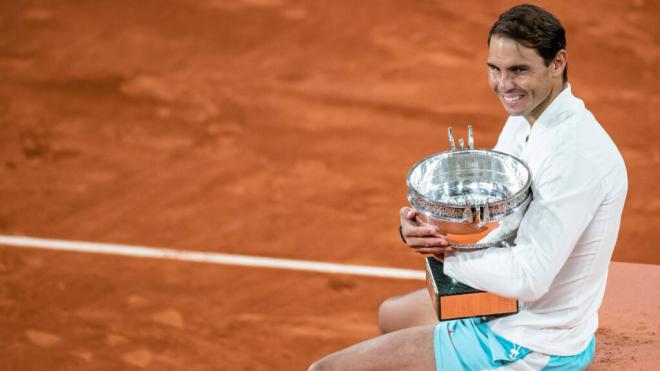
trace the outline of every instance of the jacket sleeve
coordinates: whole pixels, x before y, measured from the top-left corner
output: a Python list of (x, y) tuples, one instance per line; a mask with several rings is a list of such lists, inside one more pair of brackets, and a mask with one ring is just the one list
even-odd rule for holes
[(535, 176), (533, 186), (533, 199), (519, 227), (514, 247), (508, 248), (490, 248), (482, 250), (465, 252), (456, 252), (445, 257), (444, 272), (459, 281), (478, 289), (525, 301), (534, 301), (543, 296), (549, 289), (552, 282), (571, 253), (583, 232), (590, 222), (605, 195), (594, 169), (585, 158), (576, 158), (575, 154), (570, 152), (551, 156), (538, 168), (543, 170)]

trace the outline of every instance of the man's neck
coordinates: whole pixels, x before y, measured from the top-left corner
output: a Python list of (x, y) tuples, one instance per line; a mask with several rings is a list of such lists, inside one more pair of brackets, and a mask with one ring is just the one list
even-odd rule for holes
[(560, 95), (562, 91), (568, 87), (568, 82), (562, 82), (554, 86), (547, 98), (536, 107), (530, 114), (525, 116), (525, 118), (531, 126), (537, 121), (542, 114), (550, 105), (556, 97)]

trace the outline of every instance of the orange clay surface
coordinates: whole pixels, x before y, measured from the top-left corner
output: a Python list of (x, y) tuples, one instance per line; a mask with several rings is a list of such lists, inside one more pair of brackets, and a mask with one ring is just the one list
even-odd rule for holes
[[(405, 174), (420, 158), (447, 148), (446, 131), (451, 124), (456, 135), (466, 137), (466, 124), (473, 124), (477, 146), (493, 147), (506, 115), (486, 84), (486, 35), (491, 24), (512, 2), (221, 0), (136, 1), (0, 0), (0, 234), (118, 243), (345, 263), (423, 269), (423, 260), (402, 246), (397, 232), (399, 208), (406, 204)], [(422, 281), (395, 280), (0, 247), (0, 370), (301, 370), (322, 355), (377, 334), (376, 309), (383, 299), (424, 286)], [(648, 264), (614, 264), (602, 314), (594, 370), (657, 370), (659, 366), (660, 203), (658, 192), (660, 161), (660, 10), (657, 3), (642, 0), (607, 2), (588, 0), (580, 2), (542, 2), (563, 21), (568, 33), (569, 75), (575, 94), (582, 98), (619, 146), (629, 169), (630, 189), (614, 261)]]

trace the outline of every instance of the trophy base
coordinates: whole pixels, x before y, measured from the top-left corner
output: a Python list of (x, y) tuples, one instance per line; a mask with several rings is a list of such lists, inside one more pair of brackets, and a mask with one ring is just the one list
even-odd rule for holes
[(496, 317), (514, 314), (519, 311), (518, 300), (506, 298), (494, 294), (475, 289), (462, 283), (456, 281), (443, 273), (443, 263), (432, 257), (426, 257), (426, 277), (427, 287), (432, 299), (434, 308), (439, 321), (444, 321), (475, 317)]

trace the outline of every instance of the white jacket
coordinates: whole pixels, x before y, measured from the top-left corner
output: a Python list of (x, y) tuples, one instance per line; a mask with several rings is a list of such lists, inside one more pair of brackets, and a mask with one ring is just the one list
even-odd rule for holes
[(514, 315), (490, 321), (491, 330), (503, 337), (537, 352), (554, 355), (574, 355), (585, 349), (598, 326), (598, 310), (604, 294), (608, 268), (619, 230), (621, 215), (627, 191), (627, 176), (624, 162), (616, 146), (594, 117), (585, 107), (583, 101), (573, 96), (569, 85), (546, 109), (532, 127), (523, 116), (509, 117), (501, 133), (495, 149), (521, 158), (531, 168), (533, 199), (522, 221), (513, 247), (455, 253), (445, 258), (444, 273), (459, 281), (478, 289), (521, 300), (521, 311)]

